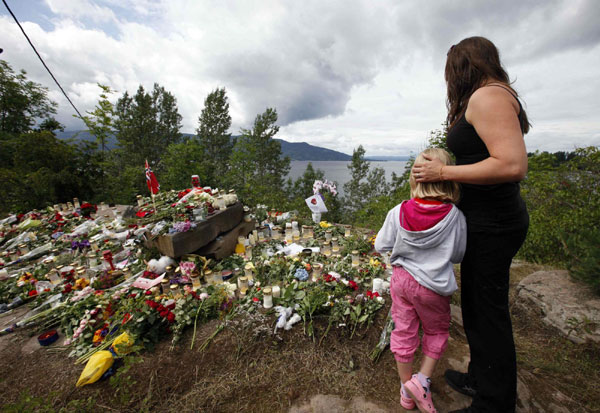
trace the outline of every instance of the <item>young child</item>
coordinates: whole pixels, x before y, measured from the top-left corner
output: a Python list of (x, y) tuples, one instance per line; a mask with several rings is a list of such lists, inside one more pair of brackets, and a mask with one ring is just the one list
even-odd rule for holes
[[(392, 333), (390, 347), (395, 357), (401, 382), (401, 406), (408, 410), (418, 407), (421, 412), (436, 412), (430, 393), (430, 378), (438, 361), (446, 348), (449, 335), (450, 311), (450, 297), (457, 288), (452, 263), (459, 263), (463, 257), (466, 245), (466, 223), (463, 213), (453, 204), (459, 199), (459, 188), (457, 183), (448, 181), (425, 183), (417, 183), (412, 173), (410, 177), (411, 199), (403, 202), (388, 212), (386, 219), (376, 238), (375, 249), (380, 252), (392, 250), (391, 261), (393, 272), (390, 286), (392, 299), (391, 314), (396, 327)], [(446, 164), (453, 164), (452, 157), (442, 149), (427, 149), (417, 156), (415, 162), (423, 162), (424, 154), (439, 158)], [(419, 322), (423, 330), (422, 350), (423, 358), (418, 374), (412, 374), (412, 360), (419, 343)]]

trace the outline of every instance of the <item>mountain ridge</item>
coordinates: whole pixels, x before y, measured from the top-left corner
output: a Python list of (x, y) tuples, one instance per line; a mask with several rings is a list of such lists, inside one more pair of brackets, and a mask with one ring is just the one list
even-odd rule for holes
[[(341, 152), (317, 146), (304, 142), (291, 142), (278, 138), (274, 139), (280, 142), (283, 156), (289, 156), (291, 160), (308, 161), (347, 161), (351, 160), (352, 156)], [(96, 139), (87, 131), (83, 130), (77, 131), (57, 131), (57, 138), (64, 140), (72, 139), (82, 141), (92, 141)], [(116, 147), (116, 139), (111, 136), (106, 144), (107, 149), (112, 149)], [(194, 134), (186, 133), (182, 133), (183, 138), (196, 136)]]

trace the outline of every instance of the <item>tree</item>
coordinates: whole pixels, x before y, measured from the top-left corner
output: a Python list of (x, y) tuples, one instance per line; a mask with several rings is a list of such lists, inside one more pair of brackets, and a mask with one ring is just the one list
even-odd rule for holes
[(267, 108), (265, 113), (257, 115), (252, 130), (241, 129), (242, 136), (237, 139), (232, 152), (230, 163), (229, 185), (235, 188), (243, 199), (249, 204), (264, 203), (274, 205), (283, 199), (284, 180), (290, 168), (290, 157), (282, 157), (281, 144), (273, 138), (280, 128), (275, 124), (278, 117), (275, 109)]
[(205, 181), (208, 186), (220, 186), (228, 170), (228, 162), (232, 149), (231, 134), (227, 132), (231, 126), (231, 117), (229, 114), (229, 104), (227, 101), (226, 90), (217, 88), (207, 96), (204, 103), (204, 107), (198, 120), (199, 124), (197, 131), (197, 135), (204, 155), (203, 160), (203, 168), (206, 172)]
[(89, 132), (96, 137), (96, 141), (100, 145), (102, 157), (104, 155), (106, 148), (106, 143), (115, 135), (114, 126), (114, 106), (107, 97), (114, 92), (109, 86), (98, 84), (98, 86), (101, 90), (100, 98), (93, 111), (88, 111), (86, 116), (82, 118), (87, 127)]
[(170, 144), (179, 142), (181, 138), (180, 130), (182, 117), (178, 112), (176, 99), (173, 95), (156, 83), (151, 93), (146, 93), (141, 84), (133, 98), (127, 92), (118, 100), (115, 106), (115, 112), (114, 127), (119, 148), (119, 153), (122, 166), (128, 165), (142, 168), (146, 158), (155, 169), (160, 169), (160, 161), (163, 153)]
[(388, 184), (386, 183), (385, 172), (383, 168), (370, 168), (370, 162), (364, 159), (365, 151), (361, 144), (353, 153), (351, 162), (348, 166), (351, 172), (351, 180), (344, 184), (345, 200), (347, 214), (352, 220), (360, 210), (366, 206), (372, 200), (383, 195), (387, 195), (389, 191)]
[(204, 157), (204, 153), (199, 143), (194, 139), (188, 139), (180, 143), (173, 143), (167, 147), (163, 160), (164, 178), (161, 178), (161, 187), (180, 190), (190, 186), (191, 180), (191, 175), (195, 174), (198, 175), (202, 184), (210, 182), (207, 178), (206, 165), (203, 161)]
[(11, 66), (4, 60), (0, 60), (0, 132), (7, 134), (17, 135), (32, 129), (38, 119), (42, 119), (49, 118), (51, 114), (55, 114), (57, 105), (47, 97), (48, 89), (35, 82), (27, 80), (25, 71), (21, 70), (18, 74), (14, 72)]

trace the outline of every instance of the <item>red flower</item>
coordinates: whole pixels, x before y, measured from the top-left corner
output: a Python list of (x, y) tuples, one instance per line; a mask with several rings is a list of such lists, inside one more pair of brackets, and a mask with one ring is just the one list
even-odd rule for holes
[(122, 321), (122, 325), (129, 321), (132, 317), (133, 316), (129, 313), (125, 313)]
[(259, 302), (260, 301), (257, 297), (253, 297), (252, 300), (255, 302)]
[(157, 311), (162, 312), (166, 310), (166, 306), (165, 308), (162, 304), (159, 304), (158, 308), (157, 306)]
[(137, 294), (135, 293), (131, 293), (129, 296), (129, 298), (136, 298), (137, 296)]
[(146, 290), (148, 291), (145, 291), (145, 295), (147, 296), (152, 295), (152, 292), (150, 290)]
[(358, 285), (355, 281), (351, 280), (350, 280), (348, 284), (349, 287), (355, 290), (358, 290)]
[(38, 294), (37, 290), (33, 289), (35, 290), (30, 290), (28, 294), (28, 296), (33, 297), (31, 296), (36, 296)]
[(176, 304), (177, 303), (172, 303), (167, 306), (165, 307), (169, 310), (173, 310), (175, 308)]
[(64, 287), (64, 288), (62, 292), (64, 294), (70, 293), (72, 290), (72, 285), (70, 284), (66, 284)]
[(173, 323), (175, 320), (175, 314), (171, 312), (169, 312), (167, 316), (167, 319), (169, 323)]
[(167, 310), (163, 311), (162, 310), (159, 314), (160, 316), (164, 318), (165, 317), (167, 317), (170, 312)]

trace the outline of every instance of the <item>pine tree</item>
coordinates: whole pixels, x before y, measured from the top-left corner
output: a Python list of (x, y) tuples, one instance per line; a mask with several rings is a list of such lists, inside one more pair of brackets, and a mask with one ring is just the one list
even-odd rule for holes
[(115, 116), (114, 125), (119, 148), (119, 153), (122, 164), (142, 168), (146, 158), (157, 171), (161, 168), (160, 161), (163, 153), (170, 144), (179, 142), (181, 138), (180, 130), (182, 117), (178, 112), (176, 99), (173, 95), (158, 84), (154, 84), (152, 92), (148, 94), (140, 84), (136, 94), (132, 98), (126, 91), (115, 106)]
[(202, 168), (206, 173), (205, 179), (207, 185), (214, 186), (221, 186), (224, 178), (228, 170), (228, 162), (232, 149), (231, 134), (228, 132), (231, 126), (231, 117), (229, 114), (229, 103), (227, 102), (226, 91), (224, 88), (218, 88), (207, 96), (204, 103), (204, 107), (198, 120), (200, 125), (197, 130), (197, 134), (201, 149), (203, 153), (202, 164)]
[(242, 135), (237, 140), (230, 159), (231, 171), (229, 175), (229, 184), (236, 189), (246, 202), (250, 204), (263, 203), (272, 204), (281, 203), (285, 178), (290, 168), (290, 157), (282, 157), (281, 143), (273, 138), (280, 128), (275, 124), (278, 117), (275, 109), (267, 108), (263, 114), (257, 115), (252, 130), (242, 129)]

